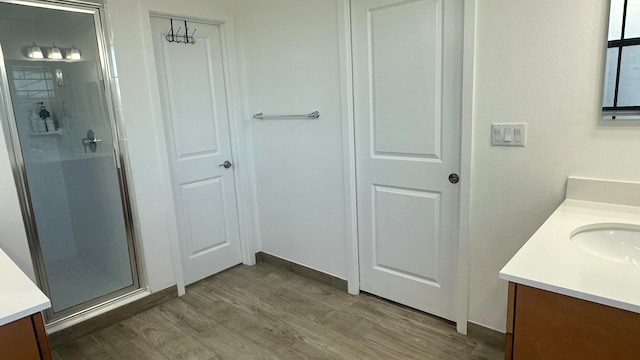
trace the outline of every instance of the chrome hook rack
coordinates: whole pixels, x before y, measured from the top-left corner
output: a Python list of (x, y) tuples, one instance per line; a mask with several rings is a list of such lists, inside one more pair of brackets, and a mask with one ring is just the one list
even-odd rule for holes
[(182, 43), (195, 45), (196, 41), (194, 35), (197, 30), (198, 29), (194, 29), (190, 36), (189, 31), (188, 24), (187, 20), (184, 20), (185, 33), (182, 35), (179, 34), (182, 29), (180, 26), (177, 31), (174, 31), (174, 19), (170, 19), (170, 28), (165, 38), (169, 42)]

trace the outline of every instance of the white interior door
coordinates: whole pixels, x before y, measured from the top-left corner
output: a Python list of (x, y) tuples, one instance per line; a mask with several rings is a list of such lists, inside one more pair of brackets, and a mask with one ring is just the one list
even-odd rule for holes
[[(169, 19), (152, 17), (151, 21), (154, 38), (154, 47), (162, 105), (162, 112), (170, 155), (174, 196), (180, 236), (183, 268), (186, 285), (240, 263), (241, 257), (233, 166), (226, 168), (220, 165), (227, 161), (233, 162), (231, 148), (225, 81), (223, 49), (220, 26), (189, 21), (189, 29), (197, 29), (195, 45), (182, 43), (168, 42), (165, 38), (170, 25)], [(174, 30), (181, 26), (184, 34), (184, 23), (174, 21)]]
[(463, 0), (426, 0), (408, 1), (386, 0), (352, 0), (352, 31), (354, 71), (354, 104), (356, 136), (357, 192), (360, 263), (360, 282), (362, 290), (448, 319), (454, 319), (453, 293), (457, 264), (458, 186), (449, 182), (449, 174), (459, 172), (462, 66)]

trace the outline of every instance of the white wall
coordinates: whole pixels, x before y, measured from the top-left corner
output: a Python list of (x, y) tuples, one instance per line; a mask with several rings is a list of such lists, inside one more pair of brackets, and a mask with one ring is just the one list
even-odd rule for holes
[[(477, 2), (477, 46), (471, 223), (471, 265), (470, 320), (503, 331), (505, 327), (507, 284), (498, 279), (498, 272), (559, 204), (564, 198), (566, 178), (570, 175), (638, 181), (640, 177), (640, 127), (599, 126), (604, 40), (608, 0), (531, 1), (494, 0)], [(510, 121), (528, 123), (528, 146), (524, 148), (490, 147), (490, 123)]]
[(345, 213), (340, 78), (340, 60), (338, 50), (338, 16), (337, 1), (317, 0), (272, 0), (268, 1), (243, 0), (234, 2), (239, 51), (243, 60), (248, 114), (303, 114), (318, 110), (322, 113), (318, 120), (255, 120), (251, 122), (252, 142), (255, 173), (261, 250), (342, 278), (347, 278)]

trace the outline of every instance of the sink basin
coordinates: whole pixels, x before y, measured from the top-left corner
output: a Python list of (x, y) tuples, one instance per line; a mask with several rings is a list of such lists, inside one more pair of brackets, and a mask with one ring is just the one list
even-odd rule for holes
[(640, 265), (640, 226), (625, 224), (593, 224), (576, 229), (571, 236), (572, 243), (582, 250), (593, 255), (612, 261), (636, 265)]

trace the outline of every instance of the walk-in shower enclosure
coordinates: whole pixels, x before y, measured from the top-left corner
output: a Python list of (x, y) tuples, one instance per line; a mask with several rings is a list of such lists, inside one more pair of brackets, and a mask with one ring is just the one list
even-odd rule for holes
[(135, 290), (139, 288), (125, 178), (119, 150), (109, 83), (109, 71), (103, 34), (100, 5), (83, 2), (33, 2), (0, 0), (0, 96), (0, 116), (10, 154), (37, 276), (41, 287), (52, 301), (52, 308), (46, 315), (49, 323), (72, 315)]

